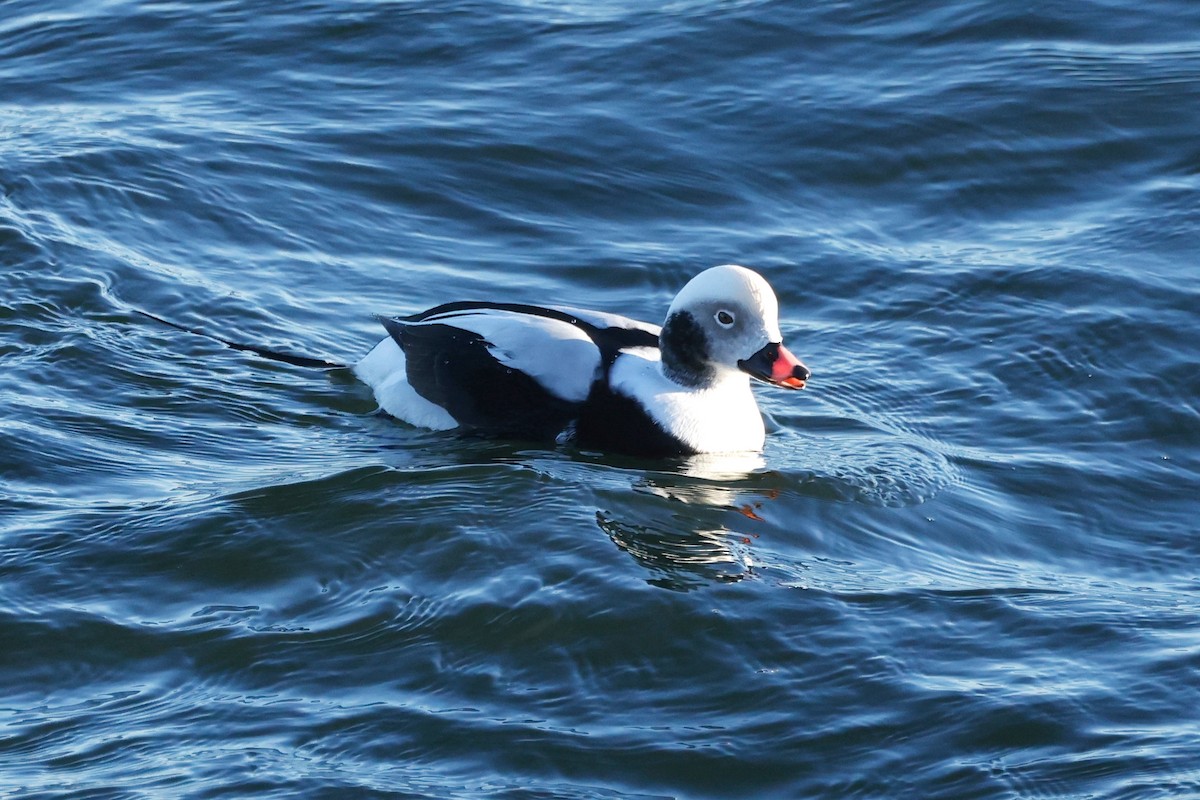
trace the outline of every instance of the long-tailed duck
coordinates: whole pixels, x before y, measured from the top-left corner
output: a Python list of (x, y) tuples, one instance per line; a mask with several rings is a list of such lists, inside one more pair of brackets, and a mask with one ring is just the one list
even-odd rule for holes
[(750, 377), (790, 389), (802, 389), (811, 373), (782, 343), (776, 295), (761, 276), (743, 266), (723, 265), (706, 270), (689, 281), (672, 301), (662, 327), (611, 314), (572, 308), (485, 302), (454, 302), (406, 317), (380, 318), (389, 335), (353, 368), (357, 376), (372, 388), (382, 409), (413, 425), (440, 430), (457, 429), (509, 437), (575, 443), (578, 447), (654, 457), (692, 454), (762, 450), (765, 427), (750, 386)]

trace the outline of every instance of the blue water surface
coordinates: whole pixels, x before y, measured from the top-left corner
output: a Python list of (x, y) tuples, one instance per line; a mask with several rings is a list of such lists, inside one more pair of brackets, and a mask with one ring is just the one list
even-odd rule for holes
[[(0, 798), (1200, 798), (1200, 5), (1191, 0), (727, 2), (266, 0), (4, 0), (0, 15)], [(660, 322), (673, 294), (698, 270), (729, 261), (756, 267), (778, 291), (785, 339), (815, 372), (804, 393), (760, 392), (773, 429), (762, 457), (653, 461), (418, 430), (385, 416), (348, 370), (295, 367), (159, 323), (140, 311), (225, 339), (351, 364), (384, 335), (373, 313), (410, 313), (456, 298), (568, 303)]]

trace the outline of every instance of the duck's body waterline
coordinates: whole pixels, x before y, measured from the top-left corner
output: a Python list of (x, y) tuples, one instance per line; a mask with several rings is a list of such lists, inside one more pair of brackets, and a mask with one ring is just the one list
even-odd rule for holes
[(373, 390), (383, 410), (411, 424), (438, 430), (463, 429), (491, 434), (575, 443), (580, 447), (652, 456), (761, 450), (766, 434), (750, 385), (750, 376), (790, 389), (802, 388), (810, 373), (781, 343), (774, 292), (762, 277), (743, 267), (728, 265), (706, 270), (689, 282), (671, 304), (663, 327), (601, 312), (500, 303), (451, 303), (408, 317), (382, 320), (389, 333), (354, 369)]

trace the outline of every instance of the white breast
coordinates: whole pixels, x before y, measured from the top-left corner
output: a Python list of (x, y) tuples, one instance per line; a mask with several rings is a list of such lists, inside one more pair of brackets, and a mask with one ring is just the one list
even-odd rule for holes
[(762, 449), (765, 439), (764, 423), (751, 389), (748, 376), (730, 373), (710, 388), (694, 390), (680, 386), (663, 375), (658, 349), (638, 348), (624, 351), (614, 364), (609, 378), (613, 389), (638, 401), (651, 417), (670, 433), (698, 452), (707, 453), (758, 451)]

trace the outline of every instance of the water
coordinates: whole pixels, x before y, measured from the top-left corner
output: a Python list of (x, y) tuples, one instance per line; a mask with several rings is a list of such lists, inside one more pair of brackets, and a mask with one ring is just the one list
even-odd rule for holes
[[(0, 5), (0, 790), (2, 798), (487, 797), (1200, 798), (1200, 279), (1200, 6), (1188, 0), (1021, 4), (773, 1), (567, 4), (538, 2), (163, 2), (7, 0)], [(775, 428), (761, 459), (653, 462), (418, 431), (384, 417), (347, 370), (319, 371), (273, 362), (152, 322), (140, 310), (231, 339), (351, 363), (383, 335), (371, 313), (410, 313), (454, 298), (567, 302), (659, 321), (673, 293), (700, 268), (731, 261), (758, 267), (778, 290), (787, 342), (815, 371), (806, 392), (759, 394)]]

